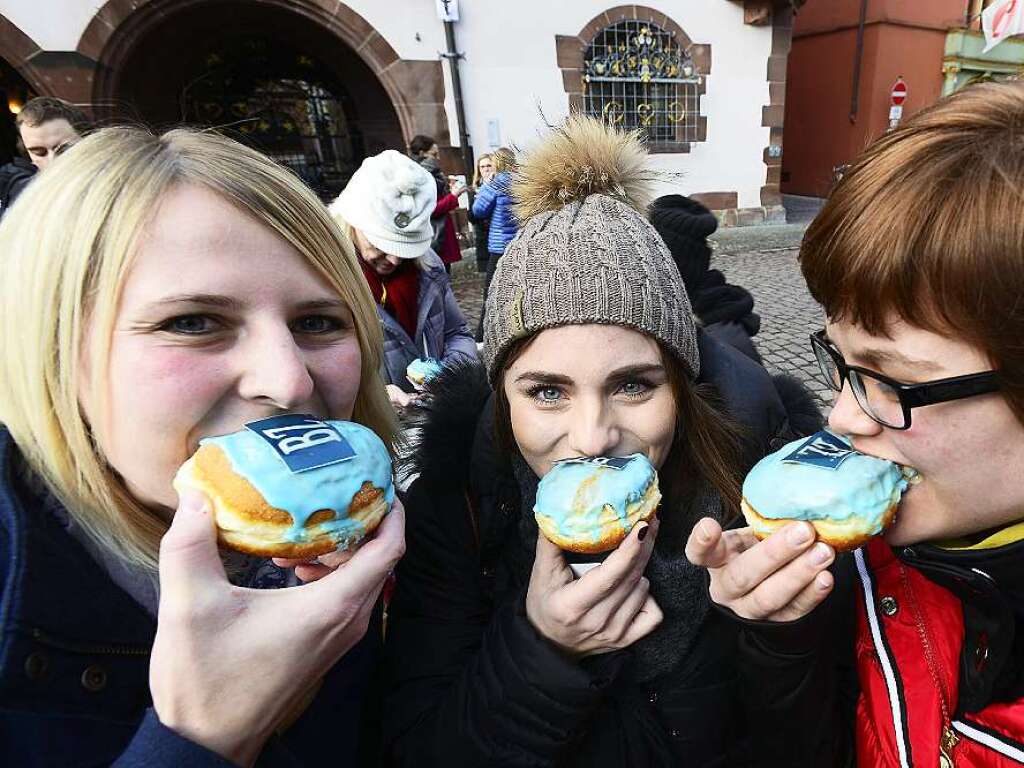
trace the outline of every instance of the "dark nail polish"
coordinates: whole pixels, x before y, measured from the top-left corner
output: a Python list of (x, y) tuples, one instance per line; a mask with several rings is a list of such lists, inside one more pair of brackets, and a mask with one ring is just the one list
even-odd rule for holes
[(644, 524), (644, 525), (639, 532), (637, 537), (639, 542), (643, 542), (648, 534), (649, 528), (648, 524)]

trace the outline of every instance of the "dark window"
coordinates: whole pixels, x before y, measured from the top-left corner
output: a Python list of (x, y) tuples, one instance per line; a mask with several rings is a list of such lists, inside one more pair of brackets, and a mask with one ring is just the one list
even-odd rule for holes
[(292, 169), (325, 200), (333, 199), (347, 182), (362, 157), (362, 138), (356, 126), (350, 101), (341, 84), (333, 80), (322, 65), (309, 54), (257, 37), (231, 39), (208, 51), (202, 58), (182, 94), (184, 112), (189, 122), (220, 127)]
[(584, 53), (583, 96), (585, 112), (626, 129), (644, 129), (650, 142), (677, 144), (699, 141), (700, 105), (700, 78), (688, 53), (679, 47), (673, 34), (648, 21), (629, 20), (616, 23), (599, 32)]

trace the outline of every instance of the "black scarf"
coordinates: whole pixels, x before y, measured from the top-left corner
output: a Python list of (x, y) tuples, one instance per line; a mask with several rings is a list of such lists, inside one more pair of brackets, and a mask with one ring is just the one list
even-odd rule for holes
[[(645, 572), (650, 584), (650, 593), (664, 614), (664, 619), (659, 628), (629, 647), (629, 659), (620, 676), (636, 683), (644, 683), (673, 670), (687, 654), (704, 620), (710, 605), (705, 574), (702, 569), (692, 565), (682, 553), (674, 551), (660, 540), (656, 545)], [(528, 583), (532, 568), (538, 532), (533, 510), (539, 480), (520, 455), (513, 457), (513, 470), (520, 495), (520, 512), (516, 537), (510, 537), (505, 553), (506, 560), (522, 583)], [(684, 529), (688, 531), (697, 520), (705, 516), (722, 519), (721, 502), (717, 492), (709, 489), (698, 495), (689, 509), (676, 512), (662, 510), (662, 514), (683, 514), (688, 519)]]

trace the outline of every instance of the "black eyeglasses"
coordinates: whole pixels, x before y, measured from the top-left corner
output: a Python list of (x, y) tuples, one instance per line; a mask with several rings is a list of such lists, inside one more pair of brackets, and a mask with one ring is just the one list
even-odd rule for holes
[(911, 385), (901, 383), (881, 374), (856, 366), (849, 366), (838, 351), (829, 343), (823, 330), (810, 335), (811, 344), (825, 384), (839, 393), (847, 380), (859, 405), (868, 416), (881, 425), (898, 430), (908, 429), (911, 424), (911, 412), (913, 408), (995, 392), (999, 389), (996, 371), (989, 371), (942, 379)]

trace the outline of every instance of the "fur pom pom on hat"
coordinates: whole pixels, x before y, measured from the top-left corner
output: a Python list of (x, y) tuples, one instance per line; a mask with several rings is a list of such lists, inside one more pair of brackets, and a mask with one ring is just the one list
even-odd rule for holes
[(329, 206), (332, 215), (362, 232), (371, 244), (385, 253), (404, 259), (418, 258), (426, 252), (433, 237), (433, 229), (430, 218), (436, 204), (437, 190), (433, 177), (416, 162), (394, 150), (386, 150), (376, 155), (365, 159), (336, 200)]
[(656, 174), (647, 168), (647, 154), (637, 134), (620, 132), (591, 117), (572, 115), (524, 157), (511, 188), (522, 227), (499, 260), (487, 297), (483, 355), (492, 384), (497, 385), (497, 374), (512, 343), (546, 328), (584, 324), (611, 324), (632, 328), (658, 340), (680, 360), (693, 379), (700, 373), (695, 323), (683, 282), (666, 246), (645, 216)]

